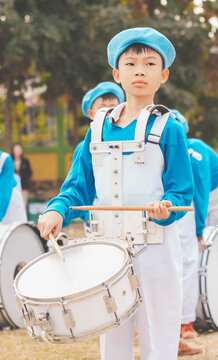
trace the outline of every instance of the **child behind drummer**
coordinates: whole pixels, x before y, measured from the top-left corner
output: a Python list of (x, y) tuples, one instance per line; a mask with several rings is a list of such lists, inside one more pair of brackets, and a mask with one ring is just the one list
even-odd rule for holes
[[(129, 169), (128, 176), (122, 177), (123, 189), (123, 203), (129, 205), (146, 205), (150, 202), (153, 207), (153, 211), (149, 211), (147, 215), (157, 224), (163, 226), (163, 244), (157, 245), (148, 245), (147, 249), (134, 261), (140, 284), (143, 301), (140, 305), (136, 314), (123, 324), (101, 336), (101, 354), (102, 360), (130, 360), (134, 359), (133, 350), (134, 327), (136, 324), (140, 346), (141, 360), (176, 360), (177, 356), (180, 332), (182, 305), (182, 263), (179, 240), (176, 223), (185, 213), (179, 212), (171, 212), (167, 209), (172, 205), (181, 206), (190, 205), (193, 194), (193, 179), (187, 150), (186, 135), (179, 123), (173, 117), (169, 117), (157, 142), (148, 140), (148, 136), (155, 123), (156, 131), (159, 126), (155, 120), (164, 119), (153, 113), (149, 118), (144, 139), (146, 144), (143, 154), (145, 162), (137, 163), (132, 153), (123, 153), (123, 167)], [(175, 57), (175, 49), (169, 40), (159, 32), (151, 28), (135, 28), (126, 30), (116, 35), (110, 42), (108, 46), (108, 60), (113, 69), (113, 76), (115, 81), (123, 86), (126, 96), (127, 102), (117, 106), (105, 120), (103, 128), (102, 140), (107, 142), (133, 140), (139, 114), (145, 107), (151, 108), (154, 101), (154, 97), (160, 86), (167, 81), (169, 74), (169, 68)], [(72, 218), (80, 216), (78, 210), (69, 210), (69, 205), (88, 205), (93, 203), (95, 194), (101, 198), (100, 205), (107, 205), (111, 198), (110, 192), (105, 193), (105, 182), (109, 169), (103, 160), (106, 172), (102, 171), (94, 173), (90, 146), (92, 130), (89, 129), (82, 148), (75, 161), (79, 163), (80, 170), (79, 175), (74, 175), (73, 169), (66, 185), (67, 189), (49, 202), (47, 212), (39, 217), (39, 227), (42, 237), (48, 238), (48, 234), (52, 231), (56, 237), (62, 226), (67, 226)], [(118, 193), (115, 197), (122, 195)]]
[[(124, 93), (120, 86), (113, 82), (106, 81), (108, 82), (101, 82), (95, 87), (88, 91), (84, 96), (82, 100), (82, 110), (84, 115), (88, 117), (93, 122), (96, 112), (100, 109), (104, 107), (105, 108), (111, 108), (115, 107), (120, 103), (124, 101), (125, 97)], [(72, 161), (72, 166), (76, 157), (80, 151), (84, 143), (83, 139), (75, 148)], [(62, 186), (61, 191), (65, 191), (66, 184), (68, 184), (67, 179), (71, 177), (71, 171), (76, 171), (75, 167), (71, 167), (71, 169), (66, 180)], [(89, 220), (89, 212), (83, 211), (81, 216), (84, 220), (86, 224)], [(89, 226), (85, 226), (85, 233), (88, 234), (89, 230)]]
[[(93, 122), (95, 115), (98, 110), (104, 107), (111, 108), (116, 107), (118, 104), (123, 102), (125, 97), (123, 91), (120, 86), (113, 82), (106, 81), (108, 82), (102, 82), (87, 92), (84, 96), (82, 100), (82, 113), (86, 116)], [(76, 146), (74, 153), (73, 158), (74, 160), (78, 152), (81, 148), (84, 142), (84, 139)]]
[[(178, 222), (179, 234), (181, 242), (183, 261), (183, 305), (182, 316), (181, 337), (185, 339), (195, 338), (198, 335), (193, 326), (193, 323), (196, 319), (196, 311), (199, 294), (199, 290), (198, 286), (199, 278), (198, 274), (199, 268), (199, 249), (201, 253), (204, 249), (203, 236), (203, 231), (206, 225), (210, 192), (214, 191), (218, 186), (218, 157), (214, 150), (200, 139), (188, 138), (188, 147), (193, 175), (194, 183), (194, 192), (193, 203), (195, 211), (187, 214)], [(179, 351), (179, 355), (194, 355), (203, 351), (198, 348), (194, 348), (180, 341)], [(187, 133), (189, 129), (188, 123), (185, 117), (177, 110), (170, 110), (176, 116)]]

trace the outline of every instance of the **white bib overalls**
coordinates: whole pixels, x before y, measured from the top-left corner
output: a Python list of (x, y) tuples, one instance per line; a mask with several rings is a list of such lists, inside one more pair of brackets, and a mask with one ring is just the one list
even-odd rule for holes
[[(12, 192), (10, 202), (5, 215), (1, 222), (1, 224), (10, 224), (14, 222), (26, 222), (27, 218), (23, 199), (21, 189), (19, 184), (18, 184), (13, 188)], [(3, 152), (0, 157), (0, 175), (2, 170), (4, 163), (6, 159), (9, 155), (8, 154)], [(4, 185), (7, 186), (7, 184)]]
[[(163, 235), (163, 243), (158, 245), (148, 245), (147, 249), (134, 260), (134, 265), (140, 284), (140, 288), (143, 299), (136, 314), (124, 324), (110, 331), (101, 337), (101, 360), (130, 360), (134, 359), (133, 350), (134, 326), (136, 325), (139, 337), (141, 360), (176, 360), (177, 356), (181, 322), (182, 304), (182, 263), (179, 239), (177, 231), (177, 223), (169, 226), (161, 227)], [(149, 114), (145, 107), (141, 112), (137, 121), (134, 141), (124, 141), (102, 142), (102, 132), (103, 124), (97, 118), (92, 124), (92, 142), (89, 147), (93, 157), (93, 165), (97, 197), (100, 205), (145, 205), (152, 201), (160, 199), (164, 193), (162, 181), (162, 175), (164, 168), (164, 159), (159, 144), (162, 132), (169, 116), (169, 112), (157, 117), (149, 135), (147, 144), (145, 144), (145, 133)], [(111, 211), (111, 232), (125, 229), (128, 224), (123, 224), (122, 214), (115, 215)], [(116, 152), (123, 151), (121, 164)], [(120, 183), (119, 173), (122, 174)], [(132, 221), (130, 216), (127, 221)], [(124, 154), (129, 150), (130, 154)], [(119, 164), (115, 165), (117, 160)], [(139, 244), (141, 239), (139, 236)]]
[[(199, 256), (198, 239), (197, 240), (196, 230), (195, 211), (187, 213), (183, 218), (178, 221), (178, 228), (182, 251), (183, 261), (183, 295), (182, 318), (182, 324), (187, 324), (196, 320), (196, 308), (197, 307), (199, 290), (198, 283)], [(196, 160), (201, 161), (203, 157), (198, 153), (192, 150), (194, 149), (189, 149), (189, 155), (194, 157)], [(194, 206), (193, 201), (191, 206)]]

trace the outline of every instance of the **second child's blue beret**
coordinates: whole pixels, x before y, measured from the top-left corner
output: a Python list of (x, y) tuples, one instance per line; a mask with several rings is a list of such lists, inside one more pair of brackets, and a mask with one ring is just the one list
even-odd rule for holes
[(82, 102), (82, 110), (85, 116), (89, 117), (88, 116), (87, 110), (91, 108), (95, 100), (99, 97), (105, 94), (110, 93), (114, 94), (117, 98), (119, 103), (124, 102), (125, 97), (123, 91), (121, 87), (115, 83), (111, 82), (101, 82), (95, 87), (87, 92), (84, 96)]
[(162, 34), (158, 31), (152, 28), (147, 27), (143, 28), (133, 28), (125, 30), (119, 33), (113, 37), (109, 43), (107, 48), (108, 60), (109, 63), (112, 68), (118, 68), (118, 61), (119, 57), (131, 44), (136, 43), (141, 43), (150, 47), (158, 52), (162, 56), (164, 64), (164, 68), (169, 68), (173, 62), (175, 58), (176, 54), (175, 49), (171, 42)]

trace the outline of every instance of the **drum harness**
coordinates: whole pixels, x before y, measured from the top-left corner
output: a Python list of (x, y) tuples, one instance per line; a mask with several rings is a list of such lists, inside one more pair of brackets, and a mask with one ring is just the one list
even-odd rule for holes
[[(98, 111), (93, 122), (91, 123), (92, 135), (90, 146), (90, 151), (92, 155), (92, 159), (93, 167), (98, 167), (102, 166), (104, 154), (111, 154), (111, 206), (123, 206), (123, 153), (134, 153), (134, 160), (135, 164), (144, 164), (144, 153), (146, 150), (145, 138), (147, 125), (149, 119), (152, 114), (157, 115), (151, 130), (147, 138), (147, 142), (156, 146), (160, 144), (161, 136), (169, 116), (176, 117), (170, 113), (169, 109), (162, 105), (149, 105), (142, 110), (139, 115), (136, 126), (134, 140), (128, 141), (102, 141), (102, 136), (103, 128), (106, 117), (110, 114), (113, 109), (103, 108)], [(139, 255), (151, 244), (163, 244), (163, 227), (155, 223), (141, 211), (126, 211), (122, 213), (116, 212), (90, 211), (90, 233), (89, 237), (96, 240), (101, 236), (107, 237), (109, 241), (121, 242), (126, 248), (128, 244), (128, 250), (131, 256), (135, 257)], [(135, 245), (141, 245), (136, 252)], [(108, 230), (107, 222), (110, 225)]]

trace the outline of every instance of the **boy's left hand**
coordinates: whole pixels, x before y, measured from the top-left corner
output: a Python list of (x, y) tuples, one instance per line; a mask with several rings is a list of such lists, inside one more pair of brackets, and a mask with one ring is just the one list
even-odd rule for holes
[(159, 200), (157, 200), (153, 202), (148, 204), (148, 206), (153, 206), (154, 209), (151, 211), (147, 211), (147, 216), (151, 218), (153, 218), (159, 220), (167, 219), (170, 215), (170, 211), (167, 208), (172, 206), (172, 202), (167, 200), (157, 201)]

